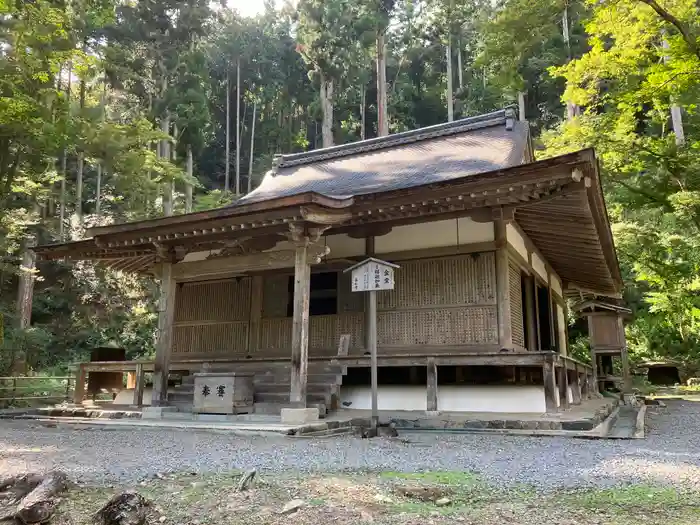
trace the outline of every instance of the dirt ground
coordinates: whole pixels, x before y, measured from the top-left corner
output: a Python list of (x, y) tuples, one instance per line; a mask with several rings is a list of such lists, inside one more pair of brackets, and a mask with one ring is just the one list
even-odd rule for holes
[[(158, 475), (132, 486), (73, 486), (64, 497), (51, 525), (72, 525), (92, 522), (92, 514), (114, 494), (124, 490), (136, 490), (150, 501), (148, 522), (152, 524), (169, 523), (181, 525), (260, 524), (292, 523), (321, 525), (326, 523), (351, 524), (370, 523), (411, 525), (457, 523), (488, 525), (514, 524), (593, 525), (627, 525), (635, 524), (694, 525), (700, 522), (700, 508), (697, 493), (681, 493), (676, 489), (637, 485), (624, 488), (538, 493), (528, 487), (500, 489), (488, 485), (469, 473), (442, 472), (418, 474), (407, 474), (390, 472), (340, 475), (302, 475), (286, 474), (257, 476), (250, 490), (238, 493), (237, 486), (241, 472), (203, 476), (185, 472)], [(295, 499), (303, 500), (303, 506), (294, 512), (283, 514), (284, 505)]]

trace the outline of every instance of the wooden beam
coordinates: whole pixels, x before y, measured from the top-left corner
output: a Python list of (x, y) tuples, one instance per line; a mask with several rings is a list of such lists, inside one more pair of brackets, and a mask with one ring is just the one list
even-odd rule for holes
[[(297, 254), (296, 250), (278, 250), (274, 251), (227, 257), (219, 257), (193, 262), (185, 262), (176, 264), (173, 268), (173, 277), (178, 281), (193, 278), (200, 278), (204, 279), (213, 276), (238, 272), (239, 273), (289, 267), (294, 267)], [(328, 247), (322, 245), (310, 244), (305, 251), (307, 264), (318, 263), (320, 259), (329, 253)]]
[(500, 349), (513, 349), (511, 318), (509, 274), (509, 264), (506, 234), (506, 221), (502, 218), (497, 218), (494, 222), (496, 248), (496, 272), (498, 335)]
[(310, 295), (310, 284), (309, 241), (308, 237), (300, 237), (295, 242), (295, 264), (292, 333), (291, 378), (290, 403), (299, 407), (306, 407), (307, 368), (308, 362), (309, 307)]
[(165, 261), (161, 266), (161, 275), (158, 326), (158, 338), (156, 346), (156, 355), (154, 367), (152, 406), (167, 406), (168, 382), (172, 350), (172, 335), (175, 307), (176, 284), (173, 275), (173, 264)]
[(557, 386), (554, 363), (551, 358), (545, 360), (542, 366), (544, 388), (545, 402), (547, 412), (554, 412), (558, 411), (559, 405), (559, 394)]
[(437, 367), (434, 358), (428, 358), (427, 363), (427, 411), (433, 412), (438, 410)]
[[(370, 349), (371, 325), (372, 322), (376, 323), (376, 319), (372, 321), (369, 314), (370, 310), (370, 300), (369, 293), (364, 293), (364, 340), (365, 348)], [(365, 238), (365, 258), (375, 256), (375, 236), (370, 236)]]

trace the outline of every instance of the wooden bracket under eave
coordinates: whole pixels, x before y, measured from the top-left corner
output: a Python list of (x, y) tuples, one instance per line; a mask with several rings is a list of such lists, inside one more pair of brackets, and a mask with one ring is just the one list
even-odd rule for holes
[(338, 225), (344, 223), (352, 218), (352, 214), (349, 210), (337, 209), (329, 209), (318, 206), (301, 206), (301, 215), (304, 220), (311, 223), (331, 226), (332, 225)]
[(492, 212), (492, 220), (501, 220), (507, 223), (515, 220), (515, 207), (509, 206), (502, 206), (500, 207), (495, 207), (491, 208)]

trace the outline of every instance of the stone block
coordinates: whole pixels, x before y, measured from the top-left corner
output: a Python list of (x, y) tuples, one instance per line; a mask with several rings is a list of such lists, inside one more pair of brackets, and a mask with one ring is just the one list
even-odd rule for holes
[(170, 413), (177, 412), (177, 407), (162, 406), (164, 407), (155, 407), (149, 406), (143, 408), (142, 415), (142, 419), (162, 419), (166, 413)]
[(486, 421), (474, 420), (470, 420), (472, 421), (465, 421), (463, 424), (463, 428), (468, 429), (482, 429), (486, 428)]
[(302, 425), (308, 423), (314, 422), (319, 420), (319, 413), (318, 408), (281, 408), (281, 423), (288, 425)]
[(583, 420), (579, 420), (575, 421), (565, 421), (561, 423), (563, 430), (576, 431), (588, 431), (593, 429), (593, 425), (591, 421)]

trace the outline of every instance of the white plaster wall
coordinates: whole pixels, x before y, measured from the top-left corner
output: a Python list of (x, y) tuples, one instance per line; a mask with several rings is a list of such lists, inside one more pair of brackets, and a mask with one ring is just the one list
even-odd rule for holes
[(345, 234), (325, 236), (326, 244), (330, 249), (330, 251), (327, 257), (331, 259), (363, 255), (365, 254), (365, 238), (354, 239)]
[(563, 355), (567, 355), (567, 333), (566, 329), (567, 325), (567, 321), (562, 306), (556, 303), (556, 309), (558, 324), (558, 334), (561, 351), (560, 353)]
[(548, 278), (546, 267), (544, 262), (536, 253), (532, 253), (532, 266), (535, 272), (546, 282)]
[(477, 223), (468, 218), (447, 220), (394, 227), (390, 233), (375, 238), (375, 250), (377, 254), (443, 247), (456, 246), (475, 243), (493, 241), (493, 223)]
[(492, 221), (481, 223), (475, 222), (475, 221), (468, 217), (458, 219), (458, 224), (459, 228), (458, 237), (459, 244), (463, 245), (472, 243), (491, 242), (495, 240), (495, 236), (494, 225)]
[[(474, 385), (446, 385), (438, 387), (438, 411), (463, 412), (530, 413), (544, 413), (546, 410), (544, 394), (544, 388), (540, 386), (520, 385), (479, 386)], [(425, 411), (427, 407), (427, 388), (420, 386), (392, 386), (387, 385), (378, 387), (378, 410), (392, 410)], [(351, 402), (350, 406), (342, 406), (349, 409), (371, 410), (371, 390), (369, 386), (341, 386), (340, 395), (341, 403)]]
[(512, 224), (508, 223), (506, 227), (506, 233), (507, 241), (527, 262), (528, 258), (528, 252), (525, 241), (523, 237), (516, 229)]
[(561, 280), (559, 278), (556, 274), (550, 274), (551, 282), (550, 284), (553, 292), (557, 293), (560, 297), (563, 297)]

